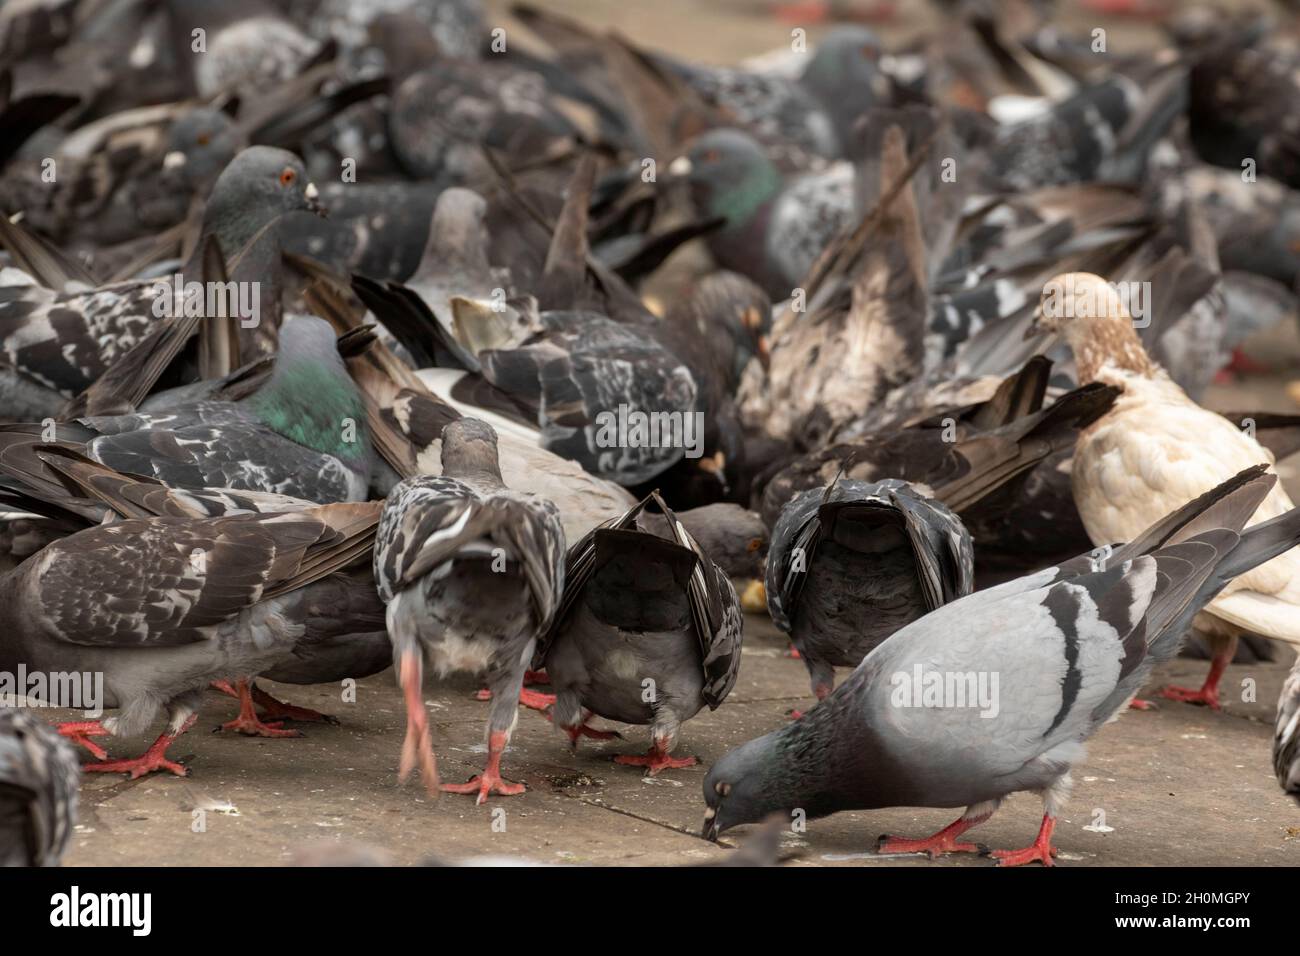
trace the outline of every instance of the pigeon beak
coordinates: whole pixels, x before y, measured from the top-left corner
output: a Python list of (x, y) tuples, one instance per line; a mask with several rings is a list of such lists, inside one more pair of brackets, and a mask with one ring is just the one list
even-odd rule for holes
[(319, 200), (319, 191), (313, 182), (308, 182), (305, 188), (304, 193), (308, 209), (324, 219), (329, 214), (327, 209)]
[(187, 158), (183, 152), (177, 151), (170, 151), (163, 157), (163, 170), (175, 170), (184, 167), (187, 162)]
[(702, 829), (702, 836), (706, 839), (714, 843), (718, 842), (719, 830), (717, 816), (717, 810), (711, 807), (706, 810), (704, 823)]
[(682, 155), (673, 160), (669, 165), (667, 170), (670, 176), (674, 178), (685, 178), (689, 176), (692, 171), (693, 167), (692, 163), (688, 156)]
[(1035, 312), (1029, 325), (1026, 329), (1023, 336), (1023, 341), (1030, 341), (1049, 332), (1041, 326), (1042, 312), (1041, 305)]

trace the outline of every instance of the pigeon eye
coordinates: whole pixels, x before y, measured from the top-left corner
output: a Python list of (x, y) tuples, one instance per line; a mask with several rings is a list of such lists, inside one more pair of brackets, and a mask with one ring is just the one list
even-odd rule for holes
[(296, 172), (291, 168), (285, 168), (280, 175), (279, 180), (281, 185), (286, 187), (292, 184), (296, 178)]
[(703, 154), (701, 158), (704, 163), (714, 163), (719, 161), (721, 157), (719, 152), (714, 149), (710, 149)]
[(721, 796), (727, 796), (731, 790), (731, 784), (724, 781), (720, 781), (715, 786), (715, 791)]
[(753, 538), (748, 542), (747, 551), (752, 552), (759, 550), (763, 543), (761, 538)]
[(197, 145), (202, 146), (206, 146), (210, 141), (210, 136), (206, 133), (201, 133), (196, 138)]

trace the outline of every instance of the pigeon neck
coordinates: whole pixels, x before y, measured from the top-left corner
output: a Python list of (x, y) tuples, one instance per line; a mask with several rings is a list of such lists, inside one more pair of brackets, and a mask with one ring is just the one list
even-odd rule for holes
[(727, 185), (715, 191), (708, 206), (711, 215), (723, 218), (727, 221), (726, 230), (737, 229), (747, 226), (780, 191), (782, 184), (781, 174), (771, 163), (764, 160), (753, 165), (737, 183)]
[(481, 454), (479, 449), (448, 449), (445, 443), (442, 454), (443, 472), (447, 476), (471, 482), (487, 488), (499, 488), (505, 486), (496, 455)]
[(318, 361), (282, 354), (276, 363), (268, 384), (244, 401), (266, 426), (296, 443), (336, 457), (355, 468), (368, 460), (368, 426), (365, 406), (341, 362)]
[(1148, 355), (1130, 321), (1122, 317), (1105, 316), (1094, 319), (1077, 319), (1068, 327), (1067, 336), (1074, 353), (1079, 383), (1103, 382), (1109, 384), (1122, 384), (1123, 373), (1148, 378), (1156, 378), (1162, 370)]

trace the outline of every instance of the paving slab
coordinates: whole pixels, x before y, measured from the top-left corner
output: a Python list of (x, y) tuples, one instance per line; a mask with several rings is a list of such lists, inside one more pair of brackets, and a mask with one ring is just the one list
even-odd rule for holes
[[(750, 615), (741, 674), (732, 696), (716, 711), (703, 713), (685, 725), (677, 753), (698, 756), (700, 766), (646, 778), (635, 768), (612, 763), (614, 754), (642, 751), (649, 742), (646, 727), (619, 727), (626, 739), (583, 743), (576, 754), (541, 714), (524, 710), (504, 764), (506, 776), (529, 786), (525, 796), (492, 799), (480, 807), (463, 795), (428, 796), (416, 782), (398, 786), (397, 765), (404, 726), (402, 701), (391, 671), (357, 683), (355, 703), (344, 703), (339, 686), (264, 685), (280, 697), (336, 715), (340, 725), (301, 724), (301, 739), (260, 739), (210, 731), (235, 713), (233, 700), (208, 694), (197, 725), (172, 748), (192, 772), (189, 777), (86, 777), (80, 826), (66, 862), (73, 865), (281, 865), (320, 843), (377, 847), (396, 863), (506, 855), (549, 864), (630, 865), (688, 864), (718, 860), (728, 851), (698, 837), (704, 807), (700, 791), (705, 769), (728, 749), (783, 724), (791, 708), (811, 705), (804, 665), (784, 655), (785, 642), (766, 619)], [(1129, 712), (1099, 732), (1075, 773), (1075, 790), (1056, 832), (1064, 865), (1300, 865), (1300, 809), (1275, 786), (1269, 758), (1273, 706), (1288, 665), (1279, 663), (1230, 666), (1223, 685), (1229, 698), (1223, 713), (1168, 701), (1152, 712)], [(878, 834), (924, 835), (950, 822), (952, 811), (901, 808), (839, 815), (809, 822), (805, 832), (785, 834), (783, 855), (790, 866), (989, 865), (986, 859), (965, 856), (934, 864), (917, 857), (878, 858), (873, 851)], [(465, 780), (481, 766), (486, 705), (474, 699), (474, 681), (454, 680), (425, 687), (440, 773), (445, 780)], [(1034, 837), (1042, 809), (1036, 796), (1015, 795), (972, 837), (995, 848), (1023, 846)], [(1205, 662), (1178, 659), (1160, 671), (1157, 682), (1200, 683)], [(148, 741), (111, 741), (113, 754), (134, 754)], [(730, 844), (745, 837), (741, 828), (723, 839)]]

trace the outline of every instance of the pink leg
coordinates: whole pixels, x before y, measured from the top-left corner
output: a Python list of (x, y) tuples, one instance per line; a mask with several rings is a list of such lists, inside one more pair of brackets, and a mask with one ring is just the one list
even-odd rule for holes
[(674, 758), (669, 755), (666, 741), (659, 738), (654, 738), (650, 750), (644, 755), (619, 755), (614, 758), (616, 762), (621, 764), (647, 767), (646, 776), (656, 776), (661, 770), (684, 768), (696, 765), (697, 761), (695, 757)]
[(99, 720), (66, 722), (57, 725), (56, 730), (59, 734), (84, 747), (98, 760), (104, 760), (107, 756), (107, 752), (88, 738), (95, 736), (111, 736), (110, 732), (105, 728)]
[(1161, 696), (1178, 701), (1207, 706), (1214, 710), (1220, 710), (1219, 683), (1223, 674), (1235, 651), (1235, 640), (1229, 647), (1216, 653), (1212, 659), (1210, 669), (1202, 688), (1194, 690), (1186, 687), (1170, 685), (1160, 692)]
[(972, 818), (960, 818), (942, 830), (925, 839), (906, 839), (883, 835), (878, 839), (877, 853), (884, 854), (925, 853), (933, 860), (942, 854), (957, 852), (983, 852), (984, 848), (977, 844), (956, 842), (956, 838), (968, 830), (986, 821), (991, 813)]
[(233, 730), (247, 736), (255, 736), (272, 738), (301, 737), (300, 731), (282, 729), (280, 722), (264, 723), (256, 714), (248, 680), (240, 679), (236, 683), (236, 691), (240, 701), (240, 714), (234, 719), (220, 726), (219, 730)]
[(400, 682), (403, 690), (407, 715), (407, 726), (399, 768), (399, 781), (405, 781), (418, 762), (426, 790), (430, 795), (437, 796), (439, 789), (439, 782), (425, 707), (422, 698), (421, 666), (418, 652), (408, 651), (403, 654), (399, 663)]

